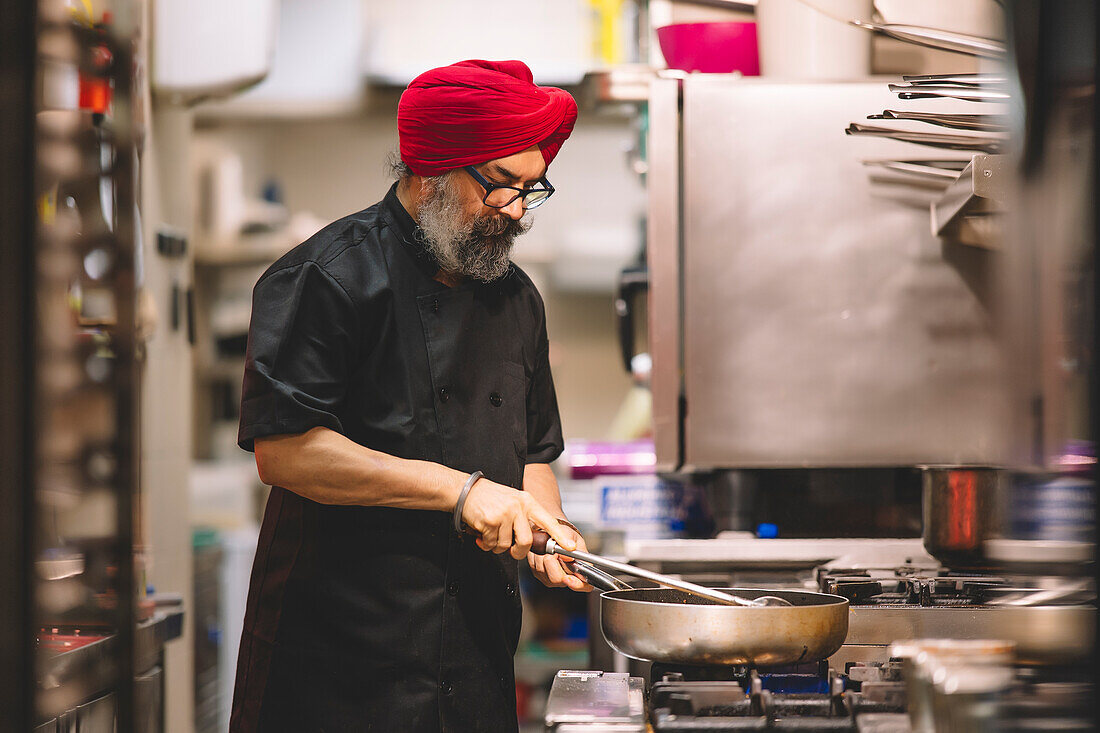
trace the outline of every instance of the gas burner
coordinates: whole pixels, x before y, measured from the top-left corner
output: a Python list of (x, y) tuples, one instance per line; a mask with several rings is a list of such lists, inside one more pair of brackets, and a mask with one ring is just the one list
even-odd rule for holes
[[(879, 731), (908, 731), (908, 719), (905, 713), (904, 683), (882, 678), (879, 669), (866, 673), (860, 681), (849, 682), (822, 664), (775, 670), (750, 669), (742, 680), (694, 681), (682, 679), (680, 672), (664, 671), (662, 680), (653, 685), (650, 695), (650, 717), (654, 733), (677, 733), (691, 731), (754, 730), (843, 731), (853, 733), (865, 730), (872, 722)], [(813, 677), (821, 687), (803, 691), (777, 691), (777, 686), (787, 685), (803, 677)], [(736, 677), (743, 673), (742, 668), (732, 668)]]
[(854, 605), (887, 605), (963, 607), (981, 605), (993, 591), (1008, 585), (1008, 581), (1000, 577), (989, 575), (959, 573), (943, 569), (935, 570), (900, 567), (894, 569), (872, 570), (858, 570), (817, 568), (817, 583), (821, 592), (844, 596)]
[(823, 693), (828, 691), (829, 668), (826, 660), (820, 662), (770, 667), (755, 667), (744, 665), (728, 665), (702, 666), (653, 663), (651, 667), (650, 678), (654, 683), (732, 682), (745, 691), (751, 688), (751, 681), (755, 675), (764, 689), (777, 693)]
[(822, 592), (843, 596), (854, 606), (956, 607), (965, 608), (981, 606), (1077, 605), (1094, 603), (1096, 596), (1095, 585), (1089, 580), (1035, 577), (1004, 577), (992, 574), (966, 573), (942, 569), (920, 569), (908, 567), (889, 569), (842, 569), (819, 567), (816, 571), (817, 588)]

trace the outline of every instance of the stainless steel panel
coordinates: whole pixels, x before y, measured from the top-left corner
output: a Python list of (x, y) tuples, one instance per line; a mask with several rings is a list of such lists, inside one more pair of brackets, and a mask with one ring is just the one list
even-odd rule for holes
[(641, 732), (645, 730), (643, 697), (644, 679), (626, 674), (587, 670), (562, 670), (557, 673), (552, 684), (546, 707), (545, 722), (548, 730), (563, 733), (568, 730), (585, 731), (609, 730)]
[(625, 556), (628, 562), (638, 565), (668, 567), (688, 564), (729, 569), (741, 568), (774, 569), (785, 568), (806, 570), (835, 560), (838, 566), (857, 567), (891, 567), (904, 565), (913, 567), (934, 568), (939, 565), (924, 549), (920, 538), (871, 539), (867, 538), (761, 539), (753, 537), (726, 537), (719, 535), (716, 539), (696, 540), (689, 539), (629, 540), (625, 543)]
[(1010, 188), (1006, 211), (1004, 266), (1000, 273), (1005, 336), (1011, 355), (1013, 465), (1058, 470), (1069, 440), (1094, 437), (1095, 416), (1090, 415), (1090, 382), (1097, 372), (1094, 315), (1095, 282), (1094, 199), (1094, 137), (1092, 96), (1067, 94), (1053, 97), (1050, 108), (1033, 111), (1044, 119), (1045, 137), (1033, 143), (1042, 150), (1031, 172)]
[(685, 462), (687, 468), (999, 463), (1003, 448), (1003, 358), (993, 338), (988, 314), (957, 272), (942, 259), (940, 242), (929, 233), (928, 212), (873, 197), (861, 158), (912, 156), (920, 149), (900, 141), (847, 138), (842, 131), (851, 120), (896, 102), (883, 83), (823, 84), (779, 83), (697, 75), (683, 80), (683, 211)]
[(1001, 607), (954, 608), (950, 607), (856, 607), (851, 607), (846, 645), (887, 645), (895, 641), (923, 638), (978, 639), (1004, 639), (1016, 642), (1019, 661), (1036, 663), (1065, 662), (1087, 658), (1094, 648), (1096, 611), (1094, 607), (1078, 606)]
[(648, 194), (647, 251), (650, 282), (649, 307), (649, 335), (652, 360), (651, 382), (655, 435), (656, 467), (658, 471), (672, 471), (681, 463), (679, 449), (681, 377), (680, 284), (680, 122), (679, 114), (680, 79), (658, 78), (651, 83), (649, 106), (650, 124), (647, 148), (648, 163), (647, 184)]
[(81, 733), (115, 733), (117, 722), (116, 710), (117, 706), (114, 694), (109, 694), (76, 708), (77, 730)]

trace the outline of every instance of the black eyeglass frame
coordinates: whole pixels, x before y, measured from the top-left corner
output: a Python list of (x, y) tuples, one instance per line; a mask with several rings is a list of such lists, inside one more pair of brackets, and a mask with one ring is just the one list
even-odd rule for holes
[[(468, 173), (485, 189), (485, 194), (481, 202), (490, 208), (503, 209), (510, 205), (518, 198), (524, 198), (523, 206), (524, 210), (534, 209), (546, 202), (556, 190), (545, 175), (538, 180), (546, 188), (531, 188), (525, 189), (495, 184), (489, 181), (472, 165), (464, 166), (464, 170)], [(487, 198), (497, 189), (508, 189), (517, 193), (504, 204), (498, 206), (487, 203)], [(529, 206), (526, 201), (526, 196), (536, 192), (541, 193), (546, 191), (546, 196)]]

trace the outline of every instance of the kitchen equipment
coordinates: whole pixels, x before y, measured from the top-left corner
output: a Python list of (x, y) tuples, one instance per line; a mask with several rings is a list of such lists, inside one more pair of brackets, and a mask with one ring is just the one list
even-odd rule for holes
[(949, 84), (888, 84), (890, 91), (897, 93), (900, 99), (904, 100), (940, 98), (953, 98), (965, 101), (980, 102), (1006, 102), (1010, 100), (1010, 96), (1008, 92), (998, 88)]
[[(277, 36), (279, 4), (273, 0), (242, 0), (229, 12), (216, 0), (198, 0), (184, 4), (159, 4), (152, 9), (154, 25), (158, 29), (157, 42), (153, 44), (152, 85), (157, 93), (185, 102), (233, 94), (264, 79), (272, 66)], [(220, 49), (218, 54), (208, 53), (211, 48)]]
[(755, 664), (765, 666), (817, 661), (833, 654), (844, 642), (848, 629), (848, 601), (841, 597), (805, 591), (777, 591), (742, 588), (721, 589), (752, 600), (772, 594), (790, 603), (789, 607), (736, 607), (703, 601), (678, 589), (642, 589), (605, 591), (601, 595), (601, 626), (604, 637), (613, 648), (630, 658), (660, 662), (711, 665)]
[[(549, 733), (670, 733), (766, 730), (836, 731), (846, 733), (912, 733), (900, 659), (881, 662), (855, 662), (843, 670), (815, 665), (799, 665), (785, 668), (695, 667), (652, 664), (647, 696), (643, 677), (587, 670), (562, 670), (554, 677), (547, 706), (546, 728)], [(1094, 685), (1081, 673), (1054, 674), (1025, 667), (950, 667), (933, 694), (936, 730), (949, 731), (1061, 730), (1081, 732), (1095, 730), (1090, 721)]]
[(919, 639), (895, 642), (890, 649), (891, 659), (901, 659), (907, 692), (907, 700), (913, 733), (936, 733), (936, 712), (933, 708), (935, 693), (935, 679), (942, 683), (950, 670), (965, 665), (976, 675), (990, 669), (999, 670), (1010, 678), (1011, 674), (1007, 667), (1012, 661), (1015, 650), (1013, 643), (996, 640), (973, 639), (969, 640), (938, 639)]
[(922, 484), (923, 544), (928, 553), (955, 570), (988, 565), (982, 545), (994, 535), (999, 526), (998, 498), (1000, 472), (993, 468), (922, 467)]
[(877, 159), (863, 160), (864, 166), (881, 168), (885, 171), (897, 174), (901, 176), (934, 184), (940, 188), (945, 188), (957, 178), (966, 161), (905, 160)]
[(875, 194), (879, 196), (887, 196), (899, 201), (912, 201), (913, 205), (920, 206), (926, 209), (931, 203), (939, 199), (958, 174), (957, 171), (933, 166), (908, 163), (901, 161), (864, 161), (864, 165), (878, 170), (868, 175), (869, 181), (876, 186)]
[(595, 566), (580, 560), (574, 560), (571, 569), (577, 572), (581, 575), (594, 587), (600, 590), (631, 590), (632, 586), (610, 574), (603, 571)]
[[(1015, 649), (1011, 688), (996, 703), (999, 720), (1022, 720), (1028, 730), (1092, 730), (1081, 724), (1091, 710), (1092, 690), (1082, 663), (1090, 659), (1097, 610), (1091, 605), (1095, 594), (1084, 576), (1064, 584), (1060, 579), (946, 570), (924, 552), (920, 539), (759, 539), (728, 532), (712, 540), (628, 540), (623, 552), (630, 563), (696, 580), (726, 578), (723, 587), (740, 589), (756, 583), (802, 592), (808, 588), (848, 599), (848, 632), (842, 645), (825, 662), (780, 667), (659, 661), (649, 665), (634, 661), (618, 669), (650, 681), (644, 719), (653, 731), (776, 729), (863, 731), (904, 733), (910, 729), (901, 659), (891, 659), (890, 643), (904, 639), (937, 638), (943, 647), (973, 647), (974, 639), (1000, 639), (1000, 646), (986, 644), (995, 657), (1001, 649)], [(973, 715), (976, 690), (963, 687), (961, 683), (944, 701), (961, 713)], [(575, 709), (587, 712), (586, 727), (568, 728), (577, 733), (600, 730), (600, 713), (574, 698)], [(599, 607), (593, 627), (610, 614), (608, 597), (625, 593), (617, 591), (591, 597)], [(650, 627), (670, 635), (679, 624), (666, 616)], [(732, 614), (758, 610), (703, 607)], [(573, 693), (580, 696), (585, 685), (573, 678)], [(804, 581), (809, 567), (815, 565), (809, 587)], [(1042, 605), (1021, 605), (1024, 596)], [(992, 666), (1003, 670), (1002, 656)], [(1085, 559), (1062, 552), (1058, 557)], [(676, 593), (653, 588), (649, 593)]]
[(1006, 155), (976, 155), (943, 194), (931, 207), (931, 230), (938, 236), (953, 241), (993, 249), (998, 249), (1003, 241), (1001, 219), (995, 215), (1003, 211), (1011, 169)]
[(978, 151), (990, 154), (998, 153), (1003, 150), (1007, 141), (986, 136), (918, 132), (856, 123), (851, 123), (844, 132), (849, 135), (863, 135), (889, 138), (895, 140), (944, 149), (970, 151)]
[(854, 17), (864, 18), (873, 15), (873, 1), (865, 0), (758, 0), (756, 12), (760, 38), (762, 75), (792, 79), (823, 79), (834, 80), (857, 79), (869, 76), (871, 69), (871, 37), (845, 24), (842, 19)]
[(868, 115), (868, 119), (885, 119), (918, 121), (949, 128), (981, 132), (1007, 132), (1008, 128), (1006, 122), (995, 120), (1005, 120), (1004, 116), (992, 116), (973, 114), (940, 114), (902, 110), (885, 110), (880, 114)]
[[(909, 566), (883, 567), (851, 565), (817, 568), (817, 590), (850, 599), (849, 631), (845, 643), (829, 661), (838, 669), (854, 661), (886, 662), (889, 644), (902, 639), (931, 638), (962, 640), (996, 638), (1015, 644), (1018, 663), (1052, 668), (1073, 667), (1089, 660), (1093, 654), (1096, 620), (1095, 587), (1084, 585), (1078, 580), (1033, 576), (1006, 576), (988, 572), (964, 572), (939, 568), (919, 570)], [(1039, 605), (1028, 605), (1024, 598), (1036, 598)]]
[(632, 373), (632, 361), (635, 355), (635, 335), (634, 304), (637, 297), (646, 293), (649, 287), (648, 269), (643, 265), (624, 268), (620, 273), (614, 305), (624, 368), (628, 373)]
[(690, 75), (685, 79), (656, 78), (651, 86), (648, 191), (649, 336), (657, 471), (684, 470), (910, 466), (922, 464), (988, 465), (1001, 462), (1006, 426), (1002, 400), (1004, 369), (985, 308), (959, 272), (939, 256), (941, 245), (929, 230), (928, 211), (876, 200), (862, 160), (909, 158), (895, 140), (865, 134), (858, 142), (836, 133), (854, 120), (898, 102), (882, 83), (781, 83), (714, 75)]
[[(588, 564), (586, 576), (598, 582), (605, 580), (598, 575), (589, 574), (593, 566), (643, 578), (667, 587), (679, 590), (691, 595), (713, 601), (720, 604), (752, 607), (773, 606), (790, 606), (790, 602), (785, 599), (767, 595), (759, 595), (750, 600), (640, 568), (593, 554), (578, 550), (571, 551), (560, 548), (554, 540), (544, 531), (536, 531), (531, 549), (534, 553), (541, 555), (562, 555)], [(619, 586), (612, 582), (609, 587), (614, 588)]]
[(850, 25), (884, 35), (901, 41), (936, 49), (952, 51), (969, 55), (992, 58), (1003, 58), (1006, 54), (1006, 47), (1004, 43), (997, 40), (937, 29), (903, 24), (880, 24), (857, 19), (848, 20)]
[(965, 86), (989, 86), (1002, 87), (1007, 85), (1008, 77), (1002, 74), (986, 73), (955, 73), (951, 74), (902, 75), (903, 81), (913, 84), (951, 84)]
[(689, 23), (675, 24), (657, 28), (656, 32), (662, 53), (670, 69), (676, 69), (690, 72), (719, 73), (738, 72), (746, 76), (756, 76), (760, 74), (760, 67), (757, 42), (757, 24), (753, 22), (724, 22), (720, 23)]
[(613, 673), (594, 670), (560, 670), (555, 676), (546, 706), (545, 719), (547, 731), (580, 731), (628, 733), (645, 733), (644, 691), (644, 680), (621, 673)]

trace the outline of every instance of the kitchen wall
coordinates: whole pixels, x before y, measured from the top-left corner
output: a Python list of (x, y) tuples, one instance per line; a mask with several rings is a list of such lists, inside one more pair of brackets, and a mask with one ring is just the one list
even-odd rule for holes
[[(631, 383), (620, 364), (612, 307), (612, 292), (616, 273), (639, 252), (645, 188), (628, 166), (627, 154), (638, 137), (632, 117), (617, 111), (609, 114), (582, 113), (575, 131), (554, 162), (549, 175), (557, 190), (553, 200), (533, 214), (536, 224), (517, 244), (516, 261), (535, 279), (547, 303), (553, 366), (567, 437), (603, 438)], [(270, 119), (201, 115), (196, 137), (201, 145), (218, 146), (242, 156), (245, 194), (256, 198), (266, 183), (275, 182), (290, 213), (308, 212), (327, 222), (379, 201), (392, 181), (387, 162), (396, 149), (396, 90), (370, 90), (365, 108), (360, 114), (317, 118)]]

